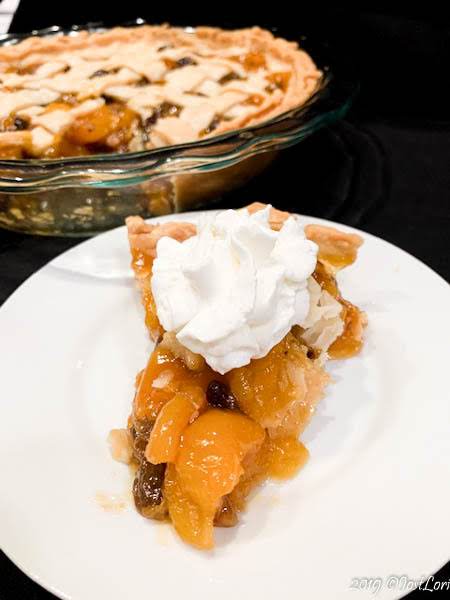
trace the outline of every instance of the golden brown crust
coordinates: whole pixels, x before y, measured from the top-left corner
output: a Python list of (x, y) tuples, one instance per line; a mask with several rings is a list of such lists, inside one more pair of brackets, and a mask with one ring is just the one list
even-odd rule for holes
[(133, 251), (138, 251), (147, 257), (155, 258), (157, 242), (163, 237), (170, 237), (181, 242), (196, 234), (196, 227), (193, 223), (171, 221), (154, 225), (148, 224), (140, 216), (131, 216), (126, 219), (126, 223), (130, 247)]
[[(191, 223), (172, 221), (155, 225), (148, 224), (141, 217), (133, 216), (126, 219), (130, 246), (154, 258), (156, 254), (156, 244), (161, 237), (167, 236), (182, 241), (196, 234), (196, 226)], [(308, 239), (315, 242), (319, 247), (319, 257), (335, 268), (339, 265), (334, 265), (330, 257), (339, 255), (343, 264), (348, 265), (353, 263), (356, 259), (358, 249), (363, 243), (363, 239), (358, 234), (348, 233), (332, 227), (316, 224), (305, 225), (305, 233)], [(291, 213), (271, 207), (269, 222), (272, 229), (278, 231)], [(254, 202), (246, 207), (247, 211), (252, 214), (268, 206), (259, 202)]]
[[(170, 221), (153, 225), (145, 222), (143, 218), (139, 216), (131, 216), (126, 218), (126, 223), (130, 247), (132, 251), (139, 252), (152, 259), (156, 257), (156, 246), (158, 241), (163, 237), (170, 237), (181, 242), (196, 234), (196, 228), (195, 224), (181, 221)], [(279, 230), (284, 222), (291, 214), (272, 207), (270, 212), (269, 223), (272, 229)], [(249, 213), (252, 214), (262, 209), (267, 205), (259, 202), (255, 202), (246, 207)]]
[(252, 49), (267, 52), (268, 49), (282, 59), (290, 56), (291, 52), (298, 50), (298, 44), (279, 38), (275, 38), (269, 31), (256, 27), (233, 30), (225, 30), (218, 28), (199, 26), (192, 32), (166, 24), (164, 25), (148, 25), (127, 28), (115, 27), (106, 31), (94, 32), (82, 31), (70, 36), (61, 34), (45, 37), (37, 37), (31, 36), (18, 44), (0, 47), (0, 60), (7, 62), (17, 62), (30, 55), (53, 55), (68, 51), (73, 51), (86, 48), (104, 47), (115, 42), (159, 41), (164, 42), (178, 43), (182, 42), (184, 46), (197, 47), (197, 39), (206, 42), (213, 48), (227, 47), (232, 44), (247, 45), (252, 45)]
[[(356, 260), (358, 248), (364, 243), (362, 237), (357, 234), (350, 233), (328, 226), (316, 224), (307, 224), (305, 228), (306, 237), (317, 244), (319, 248), (319, 259), (333, 267), (334, 270), (350, 265)], [(289, 212), (281, 211), (272, 207), (270, 213), (269, 222), (273, 230), (280, 230), (285, 220), (290, 216)], [(255, 202), (246, 207), (249, 213), (252, 214), (266, 207), (267, 205), (259, 202)]]
[[(271, 207), (269, 218), (269, 223), (272, 229), (276, 231), (280, 230), (283, 224), (290, 215), (289, 212), (282, 211), (275, 208)], [(246, 210), (251, 214), (259, 211), (265, 208), (268, 205), (263, 203), (258, 202), (254, 202), (246, 207)]]
[(222, 49), (226, 50), (235, 47), (250, 53), (260, 53), (285, 65), (289, 70), (290, 75), (287, 85), (282, 94), (266, 95), (260, 106), (255, 105), (250, 113), (246, 112), (240, 116), (221, 120), (214, 130), (204, 136), (212, 136), (228, 131), (238, 129), (267, 120), (305, 102), (314, 92), (322, 75), (309, 55), (298, 47), (297, 43), (274, 37), (270, 32), (256, 27), (230, 31), (208, 27), (197, 27), (193, 33), (187, 33), (184, 29), (167, 26), (146, 26), (131, 28), (118, 27), (102, 32), (92, 32), (83, 31), (71, 36), (58, 35), (45, 37), (30, 37), (15, 45), (7, 46), (0, 46), (0, 73), (7, 73), (10, 66), (16, 66), (23, 61), (28, 65), (38, 62), (42, 63), (58, 60), (58, 55), (71, 53), (88, 48), (93, 51), (115, 43), (135, 43), (142, 42), (172, 44), (194, 49), (201, 47), (206, 56), (210, 48), (212, 52)]
[(148, 224), (140, 216), (130, 216), (126, 220), (130, 250), (132, 257), (131, 265), (141, 294), (141, 298), (145, 311), (145, 319), (151, 338), (156, 341), (162, 337), (163, 331), (158, 319), (150, 285), (153, 259), (155, 259), (157, 243), (164, 235), (182, 241), (196, 234), (196, 226), (190, 223), (178, 222), (161, 223), (156, 225)]
[[(358, 248), (363, 244), (363, 239), (358, 234), (348, 233), (332, 227), (316, 224), (310, 224), (305, 227), (305, 233), (308, 238), (316, 243), (319, 247), (319, 258), (323, 261), (338, 269), (351, 264), (356, 260)], [(339, 257), (338, 261), (334, 257)]]

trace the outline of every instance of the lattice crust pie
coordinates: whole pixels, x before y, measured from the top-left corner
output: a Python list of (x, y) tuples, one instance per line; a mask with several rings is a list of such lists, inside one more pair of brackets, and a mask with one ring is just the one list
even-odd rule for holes
[(81, 32), (75, 36), (58, 35), (46, 38), (29, 38), (14, 46), (0, 47), (0, 158), (49, 158), (103, 153), (136, 151), (189, 142), (263, 121), (305, 102), (316, 89), (321, 74), (310, 57), (295, 44), (273, 36), (270, 32), (257, 28), (230, 31), (201, 27), (192, 33), (166, 26), (144, 26), (135, 28), (118, 28), (96, 33)]
[[(359, 236), (318, 225), (307, 225), (306, 236), (317, 243), (319, 249), (316, 267), (308, 282), (310, 294), (309, 312), (303, 327), (296, 326), (264, 356), (221, 375), (206, 364), (204, 358), (183, 346), (173, 332), (165, 332), (158, 320), (151, 290), (152, 266), (160, 239), (169, 236), (181, 242), (196, 234), (196, 226), (190, 223), (170, 222), (159, 225), (146, 224), (140, 217), (129, 217), (127, 222), (133, 267), (142, 296), (148, 330), (157, 343), (146, 367), (137, 375), (135, 395), (127, 429), (111, 431), (110, 441), (114, 458), (133, 465), (135, 472), (133, 492), (137, 510), (147, 518), (170, 519), (182, 539), (200, 549), (212, 548), (214, 526), (227, 527), (235, 525), (251, 490), (266, 478), (280, 479), (290, 477), (307, 461), (308, 451), (298, 438), (311, 418), (329, 380), (325, 367), (327, 359), (344, 359), (357, 354), (361, 348), (365, 315), (340, 295), (335, 276), (338, 270), (352, 263), (362, 242)], [(272, 229), (279, 230), (289, 214), (272, 209), (269, 222)], [(250, 214), (261, 210), (264, 205), (256, 203), (247, 207)]]

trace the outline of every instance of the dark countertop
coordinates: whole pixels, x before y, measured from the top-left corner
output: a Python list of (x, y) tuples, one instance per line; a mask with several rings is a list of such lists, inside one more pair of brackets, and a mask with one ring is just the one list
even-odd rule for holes
[[(417, 257), (446, 279), (450, 279), (449, 241), (450, 223), (450, 99), (444, 75), (449, 66), (450, 28), (446, 16), (413, 9), (405, 15), (373, 9), (355, 13), (342, 9), (324, 10), (319, 14), (313, 10), (305, 13), (304, 22), (308, 29), (319, 30), (335, 43), (339, 52), (352, 53), (360, 67), (362, 84), (361, 95), (345, 121), (315, 135), (281, 154), (280, 158), (259, 178), (219, 202), (217, 206), (237, 206), (257, 200), (271, 203), (280, 208), (331, 219), (357, 227), (390, 241)], [(33, 237), (0, 230), (0, 304), (29, 276), (55, 256), (81, 240)], [(102, 10), (94, 2), (78, 1), (73, 5), (57, 7), (48, 1), (39, 1), (39, 10), (32, 1), (23, 0), (12, 25), (12, 31), (25, 31), (47, 25), (81, 23), (102, 18)], [(0, 561), (2, 576), (0, 600), (46, 600), (53, 597), (23, 575), (5, 556)], [(219, 20), (190, 4), (179, 9), (152, 11), (153, 22), (205, 23), (228, 25), (253, 24), (256, 18), (249, 16), (238, 22), (232, 17)], [(108, 9), (108, 22), (115, 23), (145, 15), (140, 3), (128, 0), (125, 7)], [(281, 25), (283, 31), (294, 32), (288, 16), (292, 5), (281, 2), (277, 12), (278, 18), (269, 13), (257, 21), (262, 24)], [(234, 14), (237, 9), (233, 4), (227, 14)], [(448, 572), (441, 571), (440, 579), (448, 578)]]

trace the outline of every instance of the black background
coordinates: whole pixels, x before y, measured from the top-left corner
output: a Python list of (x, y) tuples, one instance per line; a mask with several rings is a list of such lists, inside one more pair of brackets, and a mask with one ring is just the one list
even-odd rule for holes
[[(359, 72), (361, 92), (346, 120), (315, 135), (295, 147), (285, 151), (266, 173), (237, 192), (219, 201), (218, 206), (236, 206), (256, 200), (272, 203), (278, 207), (344, 222), (389, 240), (419, 258), (448, 280), (450, 276), (449, 246), (450, 224), (450, 87), (448, 83), (450, 43), (450, 22), (448, 16), (431, 4), (415, 9), (410, 6), (407, 11), (375, 5), (354, 10), (339, 2), (339, 8), (329, 8), (321, 2), (309, 7), (294, 2), (256, 3), (229, 1), (225, 3), (173, 2), (146, 3), (129, 0), (105, 6), (95, 1), (58, 2), (22, 0), (11, 27), (13, 32), (26, 31), (56, 24), (65, 25), (101, 20), (112, 25), (140, 16), (153, 23), (168, 22), (175, 24), (207, 24), (233, 27), (255, 25), (278, 27), (281, 35), (294, 39), (305, 33), (328, 39), (336, 52), (351, 58)], [(0, 304), (27, 277), (57, 254), (78, 242), (73, 239), (31, 237), (0, 230)], [(0, 600), (42, 600), (52, 598), (2, 556), (0, 563)], [(449, 577), (449, 570), (439, 574), (441, 580)]]

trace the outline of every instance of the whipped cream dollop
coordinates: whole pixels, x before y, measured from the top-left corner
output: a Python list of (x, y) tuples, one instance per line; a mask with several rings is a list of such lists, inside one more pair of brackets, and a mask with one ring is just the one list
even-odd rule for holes
[(213, 369), (222, 374), (234, 368), (246, 365), (253, 359), (265, 356), (289, 331), (294, 324), (302, 325), (308, 315), (310, 302), (307, 280), (314, 270), (317, 262), (317, 245), (307, 239), (298, 217), (290, 216), (279, 231), (273, 231), (269, 224), (270, 205), (251, 215), (245, 210), (239, 211), (229, 210), (205, 218), (198, 223), (196, 235), (182, 242), (166, 237), (161, 238), (157, 245), (157, 256), (153, 263), (152, 288), (159, 320), (166, 331), (175, 332), (179, 342), (193, 352), (200, 354)]

